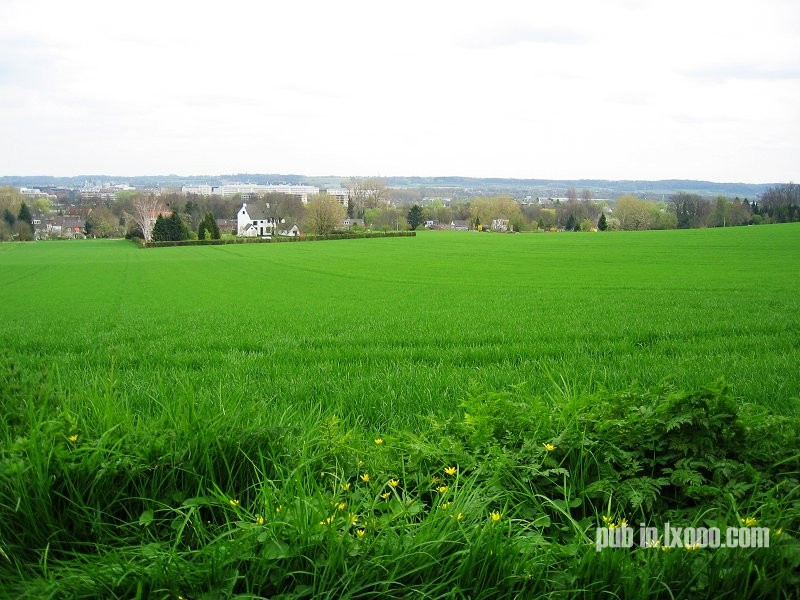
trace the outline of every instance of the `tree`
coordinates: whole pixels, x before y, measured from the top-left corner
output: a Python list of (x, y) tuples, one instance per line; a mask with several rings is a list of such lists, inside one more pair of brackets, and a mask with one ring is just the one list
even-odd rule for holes
[(304, 222), (304, 227), (314, 234), (321, 235), (326, 235), (332, 232), (340, 223), (343, 220), (345, 212), (344, 208), (336, 198), (321, 193), (317, 195), (308, 202), (306, 206)]
[(605, 231), (608, 229), (608, 225), (605, 213), (601, 213), (597, 223), (597, 229), (600, 231)]
[(9, 226), (13, 226), (16, 222), (17, 218), (12, 211), (6, 208), (3, 214), (3, 219)]
[(363, 218), (366, 209), (371, 208), (377, 208), (387, 203), (387, 191), (384, 183), (381, 179), (375, 178), (353, 178), (348, 181), (347, 186), (349, 198), (348, 209), (348, 215), (357, 218)]
[(279, 193), (266, 193), (263, 198), (265, 205), (264, 213), (275, 225), (274, 230), (276, 234), (281, 223), (286, 223), (297, 224), (302, 221), (305, 208), (300, 198), (291, 194)]
[(470, 211), (471, 221), (475, 223), (475, 227), (481, 224), (490, 225), (494, 219), (507, 219), (511, 223), (515, 223), (519, 224), (523, 219), (519, 203), (510, 196), (497, 196), (493, 197), (481, 197), (473, 199), (470, 204)]
[(110, 209), (104, 206), (91, 209), (85, 220), (85, 230), (87, 234), (102, 238), (113, 237), (120, 233), (119, 226), (119, 220)]
[(32, 213), (26, 203), (22, 201), (17, 217), (16, 223), (13, 227), (14, 232), (17, 234), (17, 239), (24, 241), (32, 240), (34, 236), (33, 219)]
[(167, 220), (168, 224), (169, 238), (170, 241), (181, 241), (189, 239), (189, 229), (186, 223), (177, 211), (173, 211), (169, 218)]
[(159, 213), (154, 222), (150, 237), (152, 241), (169, 241), (170, 237), (169, 225), (161, 213)]
[(207, 223), (207, 229), (209, 230), (211, 235), (211, 239), (216, 240), (221, 239), (221, 233), (218, 225), (212, 213), (207, 212), (205, 216)]
[(152, 232), (152, 241), (182, 241), (188, 239), (189, 235), (188, 227), (178, 212), (173, 211), (171, 215), (165, 218), (160, 212), (155, 221)]
[(772, 222), (790, 222), (800, 220), (800, 185), (791, 183), (784, 185), (769, 188), (762, 196), (758, 206), (759, 210), (759, 214), (768, 216)]
[(0, 190), (0, 209), (11, 211), (15, 216), (19, 210), (20, 204), (26, 199), (16, 188), (10, 187), (2, 187)]
[(145, 241), (151, 241), (155, 220), (154, 215), (158, 215), (161, 211), (161, 203), (159, 198), (154, 195), (140, 195), (132, 199), (131, 206), (132, 211), (128, 216), (139, 228), (143, 236)]
[(220, 239), (221, 236), (219, 228), (211, 212), (206, 212), (198, 227), (198, 240), (209, 239)]
[(576, 202), (578, 197), (576, 189), (574, 187), (570, 187), (567, 192), (567, 197), (568, 201), (571, 201)]
[(416, 228), (424, 222), (423, 210), (418, 204), (414, 204), (408, 212), (407, 217), (407, 221), (409, 226), (412, 230), (416, 230)]
[(677, 218), (677, 228), (693, 228), (702, 227), (705, 223), (706, 216), (708, 212), (708, 204), (699, 195), (682, 192), (670, 196), (670, 202)]
[(33, 222), (33, 217), (30, 209), (24, 201), (20, 207), (17, 217), (17, 220), (28, 224), (32, 226)]
[(654, 203), (642, 200), (632, 195), (625, 195), (617, 200), (614, 210), (614, 215), (619, 219), (622, 229), (629, 230), (639, 230), (652, 229), (656, 221), (655, 207)]
[(557, 219), (556, 221), (557, 213), (556, 209), (550, 208), (542, 208), (539, 215), (540, 221), (540, 226), (544, 229), (549, 229), (556, 226)]
[(576, 219), (573, 213), (570, 213), (565, 225), (565, 229), (568, 231), (572, 231), (576, 230), (578, 225), (577, 224)]

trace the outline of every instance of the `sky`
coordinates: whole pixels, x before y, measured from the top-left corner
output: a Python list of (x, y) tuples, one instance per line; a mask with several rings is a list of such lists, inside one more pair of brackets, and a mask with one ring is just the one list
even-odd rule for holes
[(568, 179), (695, 179), (724, 182), (776, 183), (800, 180), (800, 5), (796, 0), (709, 0), (435, 1), (216, 1), (0, 0), (0, 175), (211, 175), (245, 173), (358, 176), (451, 176)]

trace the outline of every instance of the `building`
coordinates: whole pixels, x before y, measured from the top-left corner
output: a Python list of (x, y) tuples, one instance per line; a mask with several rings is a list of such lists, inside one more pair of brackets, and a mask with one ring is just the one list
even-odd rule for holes
[(56, 199), (56, 195), (48, 193), (36, 188), (19, 187), (19, 192), (27, 199), (35, 199), (43, 197), (50, 199)]
[(492, 220), (491, 228), (493, 231), (504, 232), (508, 232), (511, 228), (509, 219), (498, 218)]
[(349, 204), (349, 190), (346, 188), (328, 188), (326, 191), (327, 195), (335, 197), (341, 205), (347, 208)]
[(250, 184), (232, 183), (216, 186), (205, 184), (189, 186), (182, 186), (181, 191), (184, 194), (215, 195), (225, 196), (241, 195), (244, 200), (250, 199), (268, 193), (280, 193), (292, 195), (298, 197), (304, 204), (308, 202), (308, 196), (319, 194), (319, 188), (313, 186), (288, 184)]
[(275, 224), (274, 219), (265, 215), (265, 206), (260, 206), (256, 203), (247, 204), (243, 203), (241, 208), (237, 211), (237, 235), (243, 237), (264, 237), (272, 235), (275, 230)]

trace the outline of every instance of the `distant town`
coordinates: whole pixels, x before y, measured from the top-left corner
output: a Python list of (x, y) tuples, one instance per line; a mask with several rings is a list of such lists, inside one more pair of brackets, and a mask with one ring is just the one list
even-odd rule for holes
[[(505, 232), (578, 231), (720, 227), (799, 220), (798, 186), (791, 184), (720, 184), (685, 181), (641, 182), (515, 180), (448, 178), (306, 178), (269, 182), (265, 176), (248, 176), (249, 181), (237, 181), (231, 178), (209, 178), (202, 182), (173, 177), (162, 183), (146, 177), (121, 180), (106, 177), (88, 178), (79, 183), (70, 178), (1, 178), (0, 197), (0, 241), (97, 237), (142, 237), (149, 240), (158, 218), (178, 215), (181, 224), (174, 234), (185, 240), (210, 233), (209, 219), (223, 236), (264, 237), (279, 235), (327, 234), (337, 231), (382, 231), (424, 228)], [(732, 195), (722, 190), (739, 190), (743, 195)]]

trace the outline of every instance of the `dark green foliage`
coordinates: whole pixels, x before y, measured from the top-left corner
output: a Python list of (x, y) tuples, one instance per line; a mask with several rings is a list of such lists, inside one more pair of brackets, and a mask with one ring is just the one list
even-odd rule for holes
[(178, 212), (173, 212), (170, 216), (165, 218), (163, 215), (159, 214), (154, 225), (152, 235), (152, 239), (157, 242), (178, 241), (188, 240), (189, 234), (188, 228), (185, 222)]
[(201, 240), (208, 239), (217, 240), (221, 238), (219, 227), (211, 212), (207, 212), (201, 221), (198, 228), (198, 239)]
[(170, 241), (181, 241), (189, 239), (189, 230), (186, 223), (177, 211), (173, 211), (172, 215), (168, 219), (170, 235)]
[(759, 214), (768, 216), (772, 222), (789, 222), (800, 221), (800, 185), (791, 183), (786, 185), (776, 186), (768, 189), (762, 196), (758, 206)]
[(605, 214), (606, 213), (601, 213), (597, 223), (597, 227), (599, 231), (606, 231), (608, 228), (607, 220)]
[(414, 204), (408, 212), (407, 216), (407, 220), (410, 228), (414, 230), (424, 222), (423, 210), (418, 204)]
[(568, 218), (565, 224), (565, 230), (570, 231), (575, 231), (578, 226), (578, 224), (574, 215), (574, 214), (570, 213)]
[(17, 217), (19, 221), (32, 225), (33, 217), (29, 207), (23, 202), (20, 207)]
[(697, 194), (692, 194), (681, 192), (671, 196), (670, 201), (676, 214), (678, 228), (695, 228), (702, 227), (710, 210), (710, 204)]
[[(116, 410), (120, 399), (113, 381), (88, 387), (76, 404), (65, 391), (20, 370), (0, 355), (0, 400), (8, 415), (0, 431), (0, 590), (8, 597), (41, 595), (44, 589), (82, 597), (117, 597), (151, 593), (271, 597), (291, 591), (304, 597), (345, 596), (355, 588), (363, 595), (396, 596), (412, 588), (438, 598), (457, 587), (465, 597), (572, 597), (577, 586), (587, 598), (609, 593), (617, 597), (659, 596), (665, 584), (677, 595), (689, 589), (694, 597), (779, 597), (799, 584), (800, 559), (790, 535), (800, 524), (798, 489), (800, 419), (752, 410), (732, 399), (723, 384), (690, 393), (666, 388), (584, 396), (532, 396), (520, 390), (474, 392), (454, 413), (432, 415), (425, 429), (388, 431), (378, 446), (357, 420), (346, 422), (326, 410), (314, 415), (285, 409), (277, 421), (254, 410), (250, 402), (226, 402), (224, 414), (210, 397), (173, 395), (170, 406), (143, 419)], [(595, 552), (591, 536), (605, 515), (656, 526), (698, 524), (737, 525), (741, 517), (753, 515), (773, 532), (783, 528), (786, 540), (773, 535), (770, 547), (732, 554), (720, 550), (695, 553), (641, 549)], [(42, 548), (47, 548), (48, 570), (40, 568)]]
[(152, 233), (152, 240), (157, 242), (164, 241), (171, 241), (169, 225), (161, 213), (156, 218)]
[(29, 207), (23, 202), (20, 207), (14, 228), (18, 241), (28, 241), (34, 238), (33, 217)]
[(17, 218), (10, 210), (6, 208), (3, 215), (3, 219), (9, 226), (13, 226), (16, 222)]

